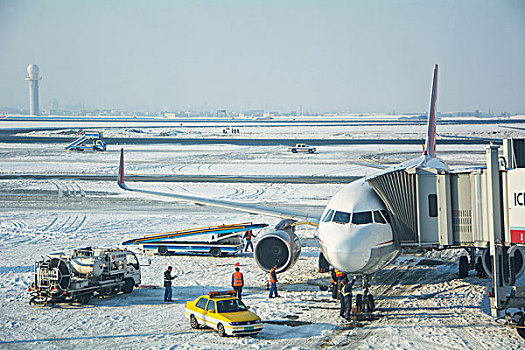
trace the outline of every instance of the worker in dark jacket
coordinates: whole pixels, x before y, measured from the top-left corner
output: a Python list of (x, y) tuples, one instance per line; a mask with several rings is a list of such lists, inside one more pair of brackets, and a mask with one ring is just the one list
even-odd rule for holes
[[(276, 265), (274, 265), (272, 269), (270, 271), (270, 289), (269, 298), (279, 297), (277, 290), (277, 286)], [(273, 297), (272, 295), (273, 293)]]
[(347, 279), (344, 279), (342, 282), (340, 311), (340, 316), (346, 319), (346, 320), (350, 320), (352, 313), (352, 289), (355, 282), (355, 278), (349, 283)]
[(330, 270), (331, 283), (332, 293), (332, 297), (333, 299), (337, 299), (338, 288), (337, 287), (337, 279), (335, 269), (333, 266)]
[(164, 272), (164, 288), (165, 286), (164, 301), (167, 302), (172, 302), (172, 280), (177, 276), (172, 276), (171, 274), (172, 270), (172, 266), (168, 266), (168, 270)]
[(251, 247), (253, 253), (254, 249), (251, 239), (252, 240), (253, 237), (257, 237), (253, 234), (252, 230), (247, 230), (249, 231), (246, 231), (244, 236), (243, 237), (245, 240), (245, 252), (247, 252), (248, 247)]
[(242, 289), (244, 285), (243, 275), (240, 271), (240, 267), (236, 267), (234, 272), (232, 276), (232, 287), (233, 287), (237, 294), (236, 294), (239, 299), (241, 299)]

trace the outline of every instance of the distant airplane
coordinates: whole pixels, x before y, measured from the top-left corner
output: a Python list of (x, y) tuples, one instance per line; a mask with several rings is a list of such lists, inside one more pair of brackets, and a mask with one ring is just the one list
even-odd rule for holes
[[(301, 224), (307, 224), (318, 226), (318, 238), (322, 253), (320, 257), (321, 261), (325, 258), (330, 265), (346, 273), (363, 276), (364, 302), (373, 302), (373, 298), (368, 292), (368, 276), (388, 265), (401, 254), (402, 249), (392, 230), (389, 213), (380, 198), (363, 178), (342, 187), (329, 201), (321, 217), (313, 217), (306, 212), (244, 203), (240, 203), (172, 193), (167, 193), (129, 188), (124, 181), (124, 153), (122, 148), (121, 153), (118, 184), (122, 189), (143, 194), (166, 197), (202, 205), (209, 205), (257, 214), (278, 217), (283, 219), (275, 228), (260, 235), (255, 248), (255, 258), (259, 266), (267, 272), (276, 264), (277, 271), (282, 272), (294, 265), (301, 251), (300, 241), (294, 232), (295, 226)], [(383, 171), (383, 173), (394, 170), (424, 167), (448, 170), (449, 166), (436, 156), (436, 113), (438, 65), (434, 67), (430, 104), (427, 120), (427, 131), (422, 155)], [(376, 166), (384, 170), (383, 166)]]

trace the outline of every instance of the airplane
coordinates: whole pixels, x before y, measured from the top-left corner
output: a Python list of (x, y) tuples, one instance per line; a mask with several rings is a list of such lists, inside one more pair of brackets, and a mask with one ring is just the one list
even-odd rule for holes
[[(392, 228), (390, 215), (382, 201), (364, 178), (345, 185), (330, 199), (325, 209), (320, 217), (312, 217), (309, 213), (273, 207), (213, 199), (202, 197), (137, 189), (128, 187), (124, 179), (124, 152), (122, 148), (119, 169), (118, 184), (122, 189), (142, 194), (166, 197), (192, 203), (219, 207), (256, 214), (277, 217), (282, 219), (274, 229), (261, 233), (255, 247), (254, 258), (261, 269), (268, 272), (275, 264), (277, 272), (282, 272), (292, 267), (299, 257), (301, 250), (300, 240), (295, 233), (295, 226), (303, 224), (318, 226), (318, 239), (321, 251), (319, 264), (324, 266), (328, 264), (345, 273), (362, 276), (363, 302), (369, 309), (373, 309), (373, 297), (368, 291), (368, 277), (393, 262), (402, 252), (402, 248)], [(403, 169), (423, 167), (446, 170), (450, 168), (436, 154), (436, 114), (438, 67), (437, 63), (434, 68), (425, 142), (422, 155), (390, 168), (379, 166), (377, 168), (385, 169), (381, 173)]]

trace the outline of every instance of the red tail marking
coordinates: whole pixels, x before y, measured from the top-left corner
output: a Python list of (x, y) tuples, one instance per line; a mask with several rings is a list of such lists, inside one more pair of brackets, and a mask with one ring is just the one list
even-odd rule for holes
[(124, 184), (124, 150), (125, 149), (121, 148), (121, 153), (119, 171), (119, 182), (120, 184)]
[(432, 157), (436, 157), (436, 118), (437, 86), (438, 70), (438, 66), (436, 63), (434, 70), (431, 97), (428, 115), (427, 133), (426, 138), (424, 150), (423, 154), (428, 155)]

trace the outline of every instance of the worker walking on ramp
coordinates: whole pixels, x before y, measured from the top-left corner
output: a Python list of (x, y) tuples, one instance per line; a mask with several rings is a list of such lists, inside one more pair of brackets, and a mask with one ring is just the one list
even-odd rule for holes
[(245, 250), (243, 251), (247, 252), (248, 247), (251, 247), (253, 253), (254, 249), (251, 239), (257, 236), (254, 234), (253, 234), (252, 230), (247, 230), (249, 231), (246, 231), (244, 236), (242, 237), (246, 239), (245, 246)]
[(276, 269), (276, 265), (274, 265), (272, 269), (270, 271), (270, 287), (269, 298), (279, 297), (277, 290), (277, 282)]
[(240, 271), (240, 267), (236, 267), (234, 272), (232, 276), (232, 286), (233, 288), (236, 292), (237, 297), (241, 300), (242, 289), (244, 285), (243, 275)]

